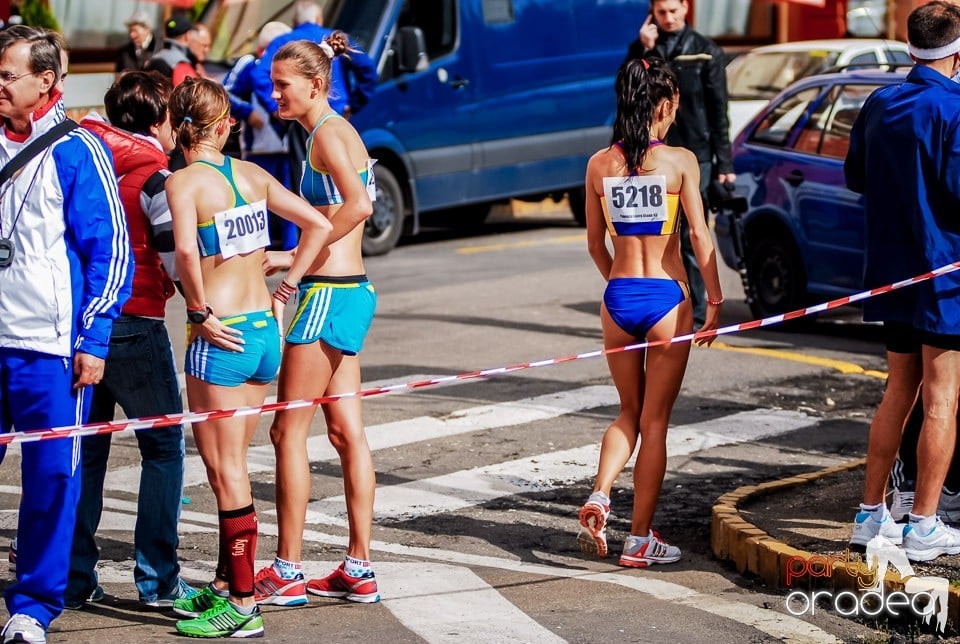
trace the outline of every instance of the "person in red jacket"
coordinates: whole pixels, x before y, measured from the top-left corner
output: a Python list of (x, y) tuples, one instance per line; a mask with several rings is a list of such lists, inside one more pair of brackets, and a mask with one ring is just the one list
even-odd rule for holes
[[(131, 71), (120, 76), (106, 94), (105, 105), (110, 124), (96, 118), (86, 117), (80, 124), (100, 137), (111, 150), (135, 262), (132, 294), (114, 325), (102, 381), (95, 387), (89, 422), (112, 421), (117, 404), (129, 418), (181, 413), (183, 409), (171, 344), (164, 323), (166, 301), (174, 294), (174, 249), (171, 217), (164, 188), (168, 172), (167, 154), (175, 145), (166, 107), (172, 87), (170, 81), (157, 72)], [(134, 578), (141, 603), (152, 608), (171, 608), (174, 599), (192, 596), (197, 592), (180, 579), (177, 527), (182, 496), (184, 441), (181, 425), (137, 433), (142, 465), (134, 543), (136, 563)], [(112, 434), (84, 437), (82, 447), (82, 487), (73, 539), (65, 608), (77, 609), (104, 596), (95, 571), (99, 555), (95, 537), (102, 509), (103, 486)]]

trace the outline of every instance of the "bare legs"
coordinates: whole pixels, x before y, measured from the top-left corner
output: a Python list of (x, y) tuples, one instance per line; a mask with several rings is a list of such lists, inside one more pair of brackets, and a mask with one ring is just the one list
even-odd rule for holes
[(924, 345), (922, 349), (923, 391), (924, 417), (917, 449), (918, 470), (913, 510), (913, 514), (928, 517), (936, 514), (942, 486), (951, 462), (956, 440), (958, 397), (960, 390), (960, 352), (946, 350)]
[(870, 428), (864, 489), (864, 505), (877, 505), (884, 501), (888, 478), (899, 449), (905, 423), (916, 401), (922, 378), (922, 364), (920, 355), (913, 353), (898, 353), (887, 351), (888, 377), (886, 389)]
[[(217, 500), (218, 508), (221, 512), (251, 506), (253, 502), (247, 467), (247, 448), (256, 428), (259, 416), (215, 420), (194, 424), (193, 431), (195, 442), (205, 465), (209, 482)], [(262, 405), (268, 388), (266, 384), (249, 382), (238, 387), (227, 387), (208, 384), (188, 375), (186, 379), (188, 399), (192, 411), (201, 411)], [(230, 600), (237, 605), (248, 607), (254, 604), (254, 596), (238, 597), (231, 595)], [(229, 587), (225, 579), (216, 578), (213, 585), (222, 591)]]
[[(348, 398), (323, 406), (329, 437), (340, 458), (343, 474), (350, 536), (347, 554), (358, 559), (369, 560), (369, 545), (371, 536), (375, 483), (374, 467), (363, 427), (360, 398)], [(276, 452), (277, 466), (276, 490), (279, 530), (278, 557), (290, 561), (300, 561), (306, 509), (310, 491), (310, 477), (306, 441), (315, 408), (278, 413), (269, 432)], [(352, 393), (360, 389), (360, 365), (358, 356), (346, 356), (321, 341), (305, 345), (286, 344), (279, 383), (279, 400), (310, 399), (337, 393)]]
[[(640, 446), (634, 471), (634, 504), (631, 534), (644, 536), (649, 531), (666, 468), (666, 436), (670, 413), (680, 389), (690, 348), (688, 342), (657, 346), (646, 350), (616, 353), (607, 356), (609, 368), (620, 399), (620, 413), (604, 434), (595, 489), (609, 496), (613, 483), (628, 461), (639, 440)], [(692, 327), (692, 310), (687, 298), (663, 318), (648, 333), (646, 338), (652, 342), (689, 332)], [(619, 328), (602, 305), (601, 318), (605, 348), (614, 348), (634, 343), (638, 340)]]

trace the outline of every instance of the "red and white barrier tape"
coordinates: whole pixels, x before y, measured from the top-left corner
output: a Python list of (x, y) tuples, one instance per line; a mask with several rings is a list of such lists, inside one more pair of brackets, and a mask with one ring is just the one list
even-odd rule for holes
[(414, 382), (391, 385), (313, 399), (270, 403), (254, 407), (186, 413), (64, 427), (35, 431), (0, 434), (0, 445), (159, 428), (188, 422), (195, 423), (233, 417), (241, 417), (316, 406), (344, 399), (368, 397), (435, 386), (454, 381), (490, 377), (523, 370), (542, 367), (668, 344), (679, 343), (731, 334), (747, 330), (774, 325), (836, 308), (923, 282), (960, 269), (960, 260), (921, 275), (891, 284), (794, 311), (761, 319), (723, 327), (710, 331), (687, 334), (664, 340), (638, 343), (610, 349), (597, 350), (579, 354), (464, 373)]

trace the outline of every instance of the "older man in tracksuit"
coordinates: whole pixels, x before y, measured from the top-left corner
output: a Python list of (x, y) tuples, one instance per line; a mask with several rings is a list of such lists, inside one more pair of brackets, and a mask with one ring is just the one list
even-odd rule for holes
[[(85, 422), (92, 387), (102, 376), (113, 322), (131, 290), (130, 244), (109, 154), (95, 135), (77, 128), (52, 141), (0, 189), (0, 430), (24, 432)], [(11, 616), (2, 633), (3, 642), (45, 642), (47, 625), (62, 612), (80, 482), (80, 439), (60, 439), (22, 443), (22, 497), (19, 511), (17, 581), (5, 590), (6, 605)], [(59, 36), (36, 27), (14, 26), (0, 32), (0, 167), (64, 120), (65, 112), (56, 84), (60, 74)]]

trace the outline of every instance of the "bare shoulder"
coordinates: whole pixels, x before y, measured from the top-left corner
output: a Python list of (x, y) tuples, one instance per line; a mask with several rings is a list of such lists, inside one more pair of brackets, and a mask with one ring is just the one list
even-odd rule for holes
[(666, 150), (670, 155), (671, 161), (685, 170), (695, 167), (699, 167), (699, 162), (695, 154), (691, 151), (685, 148), (677, 146), (669, 146)]
[(588, 163), (588, 173), (600, 176), (618, 176), (624, 174), (626, 170), (626, 164), (623, 155), (612, 146), (597, 151), (590, 159)]

